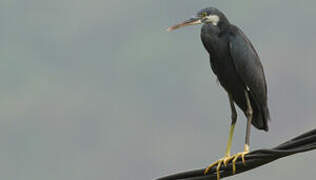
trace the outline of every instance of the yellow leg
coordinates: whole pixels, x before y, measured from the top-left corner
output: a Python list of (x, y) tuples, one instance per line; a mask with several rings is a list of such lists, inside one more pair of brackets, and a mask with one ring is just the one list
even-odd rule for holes
[(232, 143), (233, 134), (234, 132), (235, 124), (234, 122), (231, 126), (230, 130), (229, 137), (227, 144), (225, 155), (224, 157), (211, 164), (205, 169), (204, 174), (206, 175), (211, 169), (213, 167), (217, 165), (216, 172), (217, 170), (217, 179), (219, 180), (220, 178), (220, 168), (223, 163), (225, 166), (229, 163), (228, 162), (235, 158), (232, 156), (230, 156), (231, 147)]
[(234, 132), (235, 124), (236, 123), (232, 124), (230, 129), (229, 138), (227, 143), (225, 157), (229, 156), (227, 157), (231, 156), (230, 155), (232, 143), (233, 134)]
[(204, 174), (206, 175), (211, 169), (213, 167), (217, 165), (216, 171), (217, 173), (217, 180), (221, 179), (220, 178), (220, 168), (223, 163), (225, 167), (226, 165), (227, 167), (228, 162), (235, 158), (234, 157), (230, 155), (232, 143), (232, 140), (235, 126), (237, 118), (237, 113), (234, 104), (233, 98), (231, 94), (229, 92), (228, 94), (231, 110), (231, 117), (232, 121), (230, 131), (228, 140), (226, 148), (225, 156), (222, 158), (211, 164), (205, 169)]

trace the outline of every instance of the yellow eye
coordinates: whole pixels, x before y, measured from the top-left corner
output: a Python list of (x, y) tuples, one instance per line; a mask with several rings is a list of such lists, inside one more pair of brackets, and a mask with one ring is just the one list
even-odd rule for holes
[(207, 16), (207, 12), (203, 12), (202, 14), (202, 18), (203, 17)]

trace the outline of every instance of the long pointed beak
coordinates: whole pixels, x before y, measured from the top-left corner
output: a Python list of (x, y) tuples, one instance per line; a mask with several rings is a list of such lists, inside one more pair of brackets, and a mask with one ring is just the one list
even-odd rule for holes
[(168, 28), (167, 31), (169, 31), (169, 32), (180, 28), (183, 27), (192, 25), (201, 24), (202, 22), (201, 18), (199, 17), (196, 17), (192, 18), (183, 22), (179, 24), (177, 24)]

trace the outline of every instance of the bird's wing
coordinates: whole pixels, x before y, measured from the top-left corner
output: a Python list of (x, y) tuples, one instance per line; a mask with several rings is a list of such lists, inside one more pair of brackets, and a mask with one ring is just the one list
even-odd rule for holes
[(267, 91), (266, 82), (264, 74), (263, 68), (258, 55), (256, 51), (251, 43), (242, 31), (236, 27), (238, 29), (229, 35), (229, 47), (231, 56), (236, 70), (246, 87), (254, 97), (259, 106), (266, 105), (267, 99)]

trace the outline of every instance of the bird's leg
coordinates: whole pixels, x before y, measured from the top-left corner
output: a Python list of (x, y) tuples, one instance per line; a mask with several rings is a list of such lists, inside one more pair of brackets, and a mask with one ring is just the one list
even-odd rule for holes
[(231, 116), (232, 121), (230, 129), (229, 137), (227, 143), (226, 150), (224, 158), (222, 158), (211, 164), (205, 169), (204, 174), (207, 174), (209, 170), (213, 167), (217, 165), (216, 172), (217, 170), (217, 179), (219, 180), (220, 178), (220, 173), (219, 171), (222, 164), (223, 164), (226, 166), (230, 160), (231, 160), (235, 157), (232, 157), (230, 154), (231, 149), (232, 141), (235, 125), (237, 118), (237, 113), (234, 104), (231, 94), (228, 94), (229, 98), (232, 115)]
[(243, 164), (246, 165), (244, 156), (249, 153), (249, 149), (250, 135), (251, 124), (253, 116), (253, 110), (250, 102), (249, 93), (246, 89), (245, 91), (245, 94), (247, 106), (246, 114), (247, 118), (247, 124), (246, 135), (245, 140), (244, 151), (234, 155), (233, 154), (234, 158), (232, 162), (233, 166), (233, 174), (235, 174), (236, 170), (236, 162), (239, 157), (243, 158), (242, 159)]
[(245, 91), (245, 94), (247, 102), (247, 113), (246, 111), (247, 119), (247, 127), (246, 131), (245, 144), (245, 150), (249, 152), (250, 135), (251, 123), (252, 123), (253, 115), (253, 110), (250, 102), (249, 93), (248, 91)]
[(225, 155), (226, 159), (225, 159), (224, 163), (225, 167), (231, 159), (232, 159), (230, 154), (231, 150), (232, 140), (235, 126), (237, 119), (237, 114), (234, 104), (233, 99), (231, 94), (229, 94), (229, 98), (231, 110), (231, 120), (232, 118), (231, 126), (230, 130), (229, 137), (226, 148), (226, 153)]

